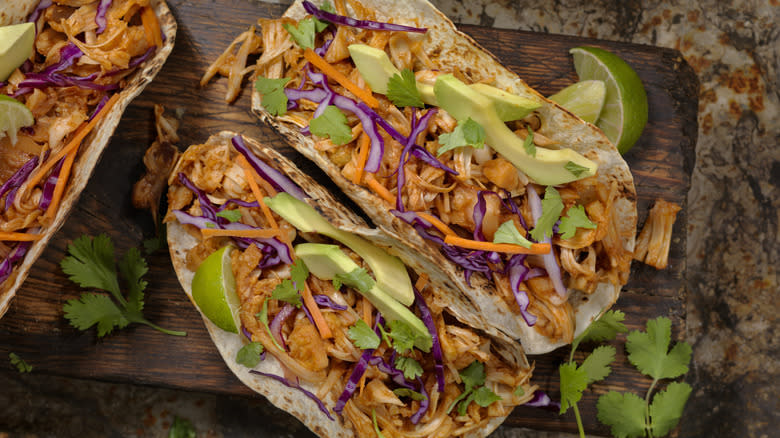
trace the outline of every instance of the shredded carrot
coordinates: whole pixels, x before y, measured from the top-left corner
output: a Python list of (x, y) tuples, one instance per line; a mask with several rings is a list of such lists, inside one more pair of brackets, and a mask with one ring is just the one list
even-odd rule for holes
[(373, 108), (377, 108), (379, 104), (376, 98), (369, 92), (360, 87), (348, 79), (344, 74), (337, 70), (330, 64), (312, 50), (308, 48), (304, 51), (304, 57), (312, 64), (321, 70), (325, 74), (339, 83), (370, 107)]
[(81, 142), (89, 133), (103, 116), (109, 112), (111, 107), (119, 98), (118, 92), (108, 100), (99, 114), (95, 115), (92, 120), (78, 128), (70, 142), (58, 152), (46, 160), (30, 178), (26, 185), (31, 188), (36, 186), (50, 169), (63, 157), (75, 149), (77, 149)]
[(217, 236), (226, 236), (252, 238), (270, 238), (281, 234), (281, 230), (277, 228), (278, 229), (242, 229), (238, 230), (210, 228), (202, 228), (201, 232), (204, 239)]
[(37, 234), (14, 232), (0, 232), (0, 241), (36, 241), (42, 238), (44, 236), (41, 234)]
[(448, 235), (453, 236), (457, 236), (457, 234), (448, 226), (438, 218), (430, 214), (423, 212), (415, 212), (418, 216), (430, 222), (436, 228), (440, 231), (446, 236)]
[(415, 288), (419, 291), (421, 292), (427, 285), (429, 279), (427, 274), (425, 273), (421, 273), (423, 274), (420, 274), (415, 284)]
[(365, 388), (366, 374), (366, 373), (363, 373), (359, 382), (359, 395), (361, 395), (362, 397), (364, 386)]
[(147, 40), (158, 48), (162, 48), (162, 31), (157, 17), (152, 7), (146, 7), (141, 14), (141, 18)]
[(358, 141), (359, 153), (358, 160), (358, 164), (355, 171), (353, 175), (352, 182), (355, 184), (359, 184), (362, 179), (363, 174), (364, 170), (366, 164), (370, 149), (370, 138), (364, 131), (361, 135)]
[(265, 217), (272, 229), (278, 229), (279, 227), (270, 210), (263, 200), (263, 194), (260, 190), (255, 179), (256, 172), (244, 156), (239, 154), (236, 161), (241, 166), (244, 171), (245, 178), (248, 182), (253, 193), (261, 207)]
[(380, 183), (370, 174), (366, 174), (366, 181), (369, 187), (377, 193), (381, 197), (386, 201), (394, 205), (396, 200), (392, 193), (388, 190)]
[(370, 328), (373, 324), (372, 317), (372, 313), (373, 307), (369, 301), (364, 297), (362, 299), (362, 318)]
[(319, 308), (314, 300), (312, 293), (307, 283), (306, 282), (302, 295), (304, 303), (309, 311), (322, 338), (327, 339), (334, 337)]
[(266, 180), (259, 175), (254, 170), (255, 180), (259, 185), (267, 194), (270, 197), (274, 197), (278, 193), (276, 189)]
[(61, 200), (71, 169), (77, 153), (77, 150), (75, 150), (64, 158), (65, 160), (61, 169), (52, 195), (52, 199), (50, 204), (43, 216), (44, 219), (51, 219), (56, 213), (58, 205)]
[(550, 243), (533, 243), (529, 249), (522, 246), (514, 244), (498, 243), (486, 242), (467, 239), (456, 236), (446, 235), (444, 241), (444, 243), (470, 249), (488, 251), (492, 251), (513, 254), (547, 254), (551, 249)]

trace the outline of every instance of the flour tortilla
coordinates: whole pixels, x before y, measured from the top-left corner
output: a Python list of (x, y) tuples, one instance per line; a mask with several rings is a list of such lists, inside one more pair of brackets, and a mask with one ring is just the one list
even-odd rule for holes
[[(502, 65), (496, 57), (482, 48), (469, 36), (457, 30), (453, 23), (430, 3), (424, 0), (362, 0), (362, 4), (375, 12), (377, 20), (428, 28), (424, 50), (434, 65), (450, 66), (475, 79), (494, 79), (493, 85), (517, 95), (544, 102), (537, 111), (542, 121), (540, 133), (556, 142), (579, 152), (599, 165), (598, 177), (606, 186), (616, 181), (619, 194), (614, 205), (618, 228), (625, 250), (633, 252), (637, 217), (635, 188), (629, 168), (616, 149), (599, 128), (582, 120), (565, 109), (540, 95), (515, 74)], [(520, 341), (528, 354), (542, 354), (566, 344), (552, 341), (527, 325), (518, 312), (513, 310), (501, 299), (492, 282), (479, 275), (472, 276), (470, 285), (465, 281), (462, 269), (444, 257), (436, 245), (422, 239), (412, 227), (390, 213), (384, 201), (369, 190), (353, 183), (342, 175), (339, 168), (314, 147), (314, 139), (300, 134), (300, 127), (274, 117), (261, 105), (261, 96), (253, 86), (252, 108), (257, 116), (280, 132), (292, 146), (323, 169), (340, 188), (361, 207), (377, 226), (408, 246), (398, 254), (408, 264), (425, 266), (434, 282), (449, 290), (454, 311), (460, 314), (475, 312), (490, 315), (489, 326), (483, 328), (490, 333), (500, 332)], [(602, 282), (593, 294), (587, 295), (574, 291), (569, 300), (576, 312), (576, 336), (610, 307), (618, 298), (621, 287)], [(302, 2), (298, 0), (283, 15), (299, 20), (306, 16)]]
[[(298, 390), (290, 388), (272, 379), (250, 373), (248, 368), (236, 362), (236, 354), (244, 345), (243, 335), (227, 332), (219, 328), (202, 314), (205, 324), (214, 343), (230, 370), (248, 387), (267, 398), (271, 403), (296, 417), (320, 437), (354, 438), (355, 434), (342, 417), (332, 413), (334, 421), (327, 418), (314, 402)], [(395, 252), (395, 247), (399, 242), (377, 229), (369, 228), (363, 220), (338, 202), (328, 191), (302, 172), (289, 160), (274, 150), (263, 146), (255, 140), (244, 136), (245, 144), (262, 160), (285, 174), (303, 189), (311, 197), (305, 200), (333, 225), (342, 230), (356, 234), (367, 239), (391, 252)], [(174, 269), (185, 292), (192, 302), (192, 291), (191, 286), (194, 272), (187, 267), (186, 258), (188, 251), (198, 243), (198, 239), (190, 234), (177, 220), (167, 224), (167, 236), (169, 249)], [(526, 357), (518, 344), (503, 336), (491, 338), (492, 347), (509, 365), (525, 369), (529, 367)], [(254, 370), (279, 375), (285, 374), (282, 367), (270, 354)], [(504, 421), (505, 417), (494, 417), (484, 427), (465, 436), (472, 438), (487, 436)], [(224, 131), (209, 138), (205, 144), (217, 146), (229, 143), (236, 133)], [(467, 320), (460, 321), (476, 328), (486, 323), (472, 313)], [(330, 393), (323, 401), (330, 411), (335, 406), (337, 397)], [(442, 301), (446, 305), (449, 295), (438, 293), (433, 300)], [(302, 382), (302, 387), (312, 392), (318, 391), (316, 386)]]
[[(63, 225), (68, 215), (77, 201), (119, 122), (123, 113), (132, 100), (149, 84), (162, 67), (174, 47), (177, 25), (173, 15), (163, 0), (152, 0), (159, 21), (165, 37), (162, 47), (158, 49), (154, 56), (145, 61), (132, 75), (127, 77), (127, 85), (121, 90), (119, 99), (81, 144), (78, 158), (74, 163), (69, 181), (58, 210), (52, 222), (43, 232), (43, 237), (32, 245), (22, 261), (14, 267), (13, 272), (0, 286), (0, 318), (4, 315), (17, 291), (25, 280), (31, 268), (57, 230)], [(0, 4), (0, 26), (24, 22), (26, 18), (37, 6), (39, 0), (3, 0)]]

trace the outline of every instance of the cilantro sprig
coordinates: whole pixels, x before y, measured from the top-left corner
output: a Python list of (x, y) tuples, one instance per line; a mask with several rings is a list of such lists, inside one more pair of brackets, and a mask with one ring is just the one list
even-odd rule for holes
[(493, 243), (505, 243), (516, 244), (529, 249), (533, 243), (526, 239), (519, 231), (513, 220), (508, 220), (499, 226), (494, 235)]
[(437, 157), (450, 150), (465, 146), (471, 146), (478, 149), (483, 148), (486, 136), (485, 129), (477, 122), (469, 118), (466, 120), (458, 123), (455, 129), (450, 133), (441, 134), (438, 139), (439, 143), (442, 145), (437, 151)]
[(284, 92), (284, 88), (291, 79), (287, 78), (272, 79), (259, 76), (255, 83), (255, 88), (261, 95), (261, 103), (272, 115), (279, 116), (285, 115), (287, 110), (288, 98)]
[(561, 237), (564, 239), (570, 239), (575, 236), (577, 228), (595, 229), (598, 226), (588, 218), (583, 206), (581, 205), (576, 205), (568, 209), (566, 215), (561, 217), (558, 229), (562, 234)]
[(195, 428), (189, 420), (176, 416), (169, 430), (168, 438), (196, 438), (196, 432)]
[(28, 373), (32, 371), (33, 367), (27, 363), (27, 362), (14, 352), (10, 352), (9, 355), (10, 362), (12, 366), (16, 367), (19, 373)]
[[(70, 280), (85, 288), (107, 291), (110, 295), (95, 293), (83, 293), (79, 299), (68, 300), (63, 307), (65, 318), (69, 320), (70, 324), (80, 330), (86, 330), (97, 324), (98, 337), (102, 337), (112, 332), (114, 328), (122, 329), (132, 323), (144, 324), (164, 333), (177, 336), (186, 336), (185, 332), (168, 330), (150, 322), (143, 316), (144, 294), (147, 282), (141, 278), (147, 273), (148, 269), (146, 262), (137, 248), (131, 248), (118, 263), (118, 273), (115, 258), (114, 244), (107, 235), (102, 234), (95, 237), (83, 236), (75, 240), (68, 247), (68, 255), (61, 262), (62, 269), (68, 275)], [(124, 281), (127, 291), (126, 296), (121, 293), (119, 281), (120, 274)]]
[(552, 186), (547, 186), (545, 190), (545, 195), (541, 202), (542, 206), (542, 213), (537, 221), (535, 226), (530, 232), (531, 237), (537, 241), (541, 241), (548, 237), (553, 237), (553, 228), (555, 224), (559, 219), (564, 207), (560, 193)]
[(274, 288), (271, 298), (289, 303), (296, 307), (300, 308), (302, 304), (300, 293), (305, 289), (305, 282), (309, 275), (309, 270), (301, 258), (295, 260), (290, 269), (291, 275), (291, 279), (285, 279)]
[(311, 16), (301, 20), (295, 25), (288, 23), (283, 24), (284, 29), (288, 32), (295, 42), (303, 49), (314, 49), (315, 39), (316, 34), (325, 29), (330, 24), (327, 22), (318, 20), (317, 18)]
[(355, 324), (348, 329), (348, 336), (359, 349), (375, 349), (380, 345), (381, 341), (378, 335), (370, 328), (366, 322), (359, 318)]
[(465, 415), (468, 406), (472, 401), (476, 403), (481, 407), (486, 407), (493, 403), (502, 399), (485, 385), (486, 375), (483, 363), (475, 360), (467, 367), (458, 373), (464, 385), (464, 390), (452, 403), (449, 407), (447, 412), (448, 414), (458, 405), (458, 415)]
[(262, 359), (262, 353), (264, 352), (264, 348), (262, 344), (258, 342), (250, 342), (242, 347), (236, 354), (236, 362), (248, 368), (253, 368), (257, 366)]
[(329, 104), (325, 109), (321, 115), (311, 120), (309, 126), (311, 133), (324, 138), (330, 138), (331, 142), (336, 145), (343, 145), (351, 141), (352, 137), (352, 132), (347, 122), (347, 118), (341, 110), (335, 106)]
[(396, 73), (388, 80), (387, 87), (388, 90), (386, 95), (393, 104), (398, 107), (411, 107), (424, 108), (424, 103), (417, 87), (414, 73), (408, 68), (401, 71), (400, 75)]

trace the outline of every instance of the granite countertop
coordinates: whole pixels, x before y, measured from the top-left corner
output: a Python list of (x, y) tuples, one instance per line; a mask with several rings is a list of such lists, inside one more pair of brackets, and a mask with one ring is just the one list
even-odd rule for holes
[[(755, 0), (679, 2), (675, 1), (562, 0), (544, 1), (433, 0), (436, 5), (455, 22), (581, 36), (661, 46), (679, 50), (698, 75), (700, 86), (696, 157), (688, 199), (687, 258), (687, 340), (693, 347), (693, 367), (686, 379), (694, 388), (680, 427), (680, 436), (726, 436), (773, 437), (778, 427), (780, 337), (776, 332), (778, 320), (776, 265), (780, 240), (780, 113), (780, 26), (780, 2), (776, 0)], [(0, 377), (0, 436), (165, 436), (175, 414), (192, 420), (201, 436), (250, 436), (258, 429), (252, 409), (269, 409), (265, 405), (238, 398), (111, 383), (77, 381), (60, 377), (2, 373)], [(561, 435), (502, 427), (494, 435), (498, 437), (557, 436)], [(305, 429), (293, 421), (270, 432), (294, 437)]]

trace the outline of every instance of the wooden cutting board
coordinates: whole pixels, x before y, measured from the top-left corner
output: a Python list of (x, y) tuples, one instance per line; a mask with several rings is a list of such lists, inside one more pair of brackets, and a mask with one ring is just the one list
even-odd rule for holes
[[(181, 115), (180, 148), (205, 141), (208, 136), (223, 129), (234, 130), (273, 145), (330, 188), (336, 190), (319, 169), (288, 147), (270, 128), (260, 125), (249, 109), (249, 84), (234, 105), (223, 103), (227, 80), (221, 79), (201, 88), (198, 80), (207, 67), (237, 35), (262, 17), (278, 17), (285, 7), (246, 0), (170, 0), (170, 5), (179, 24), (175, 49), (159, 76), (129, 107), (85, 192), (69, 219), (40, 258), (0, 324), (0, 359), (14, 351), (34, 366), (37, 373), (197, 390), (258, 398), (231, 374), (212, 344), (198, 314), (180, 288), (165, 250), (147, 256), (148, 266), (145, 315), (152, 321), (167, 328), (187, 331), (187, 338), (166, 336), (145, 326), (133, 326), (99, 340), (94, 329), (83, 333), (69, 326), (61, 309), (66, 300), (78, 297), (81, 292), (58, 267), (69, 242), (82, 235), (105, 233), (111, 236), (120, 254), (155, 234), (150, 214), (133, 209), (130, 199), (131, 185), (143, 173), (142, 156), (155, 137), (153, 107), (156, 102)], [(662, 271), (634, 262), (632, 277), (615, 307), (627, 313), (626, 322), (630, 329), (643, 328), (646, 320), (665, 314), (672, 319), (676, 339), (685, 331), (685, 253), (686, 197), (693, 165), (697, 126), (697, 102), (698, 84), (695, 74), (677, 51), (655, 47), (582, 38), (467, 26), (461, 27), (545, 96), (577, 80), (567, 49), (583, 45), (599, 46), (619, 54), (637, 70), (648, 92), (650, 117), (640, 141), (625, 157), (634, 174), (638, 196), (639, 224), (643, 222), (654, 199), (661, 198), (683, 206), (674, 228), (669, 267)], [(619, 352), (611, 377), (592, 386), (579, 405), (587, 432), (607, 434), (608, 430), (596, 420), (595, 402), (598, 396), (612, 389), (644, 394), (650, 383), (626, 360), (622, 336), (615, 344)], [(562, 416), (546, 410), (520, 407), (513, 412), (506, 424), (552, 431), (577, 431), (573, 413)], [(553, 353), (531, 358), (535, 363), (535, 381), (554, 398), (558, 397), (557, 368), (569, 351), (565, 348)], [(10, 372), (10, 365), (0, 365), (1, 372)]]

